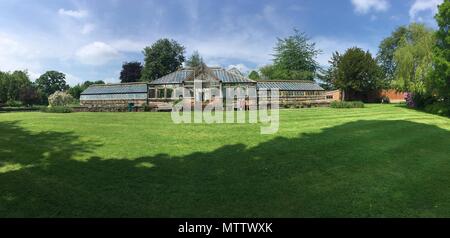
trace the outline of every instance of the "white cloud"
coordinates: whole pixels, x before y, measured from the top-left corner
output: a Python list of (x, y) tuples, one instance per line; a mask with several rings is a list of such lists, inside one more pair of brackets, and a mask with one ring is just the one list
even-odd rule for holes
[(427, 18), (432, 20), (432, 17), (436, 14), (438, 9), (437, 6), (443, 2), (443, 0), (415, 0), (409, 11), (409, 14), (412, 21), (424, 21), (424, 17), (420, 16), (419, 17), (420, 13), (427, 12), (428, 14)]
[(118, 77), (107, 77), (101, 80), (108, 84), (116, 83), (120, 83), (120, 79), (119, 81)]
[(90, 33), (95, 30), (96, 26), (94, 24), (89, 23), (85, 24), (82, 28), (81, 33), (85, 35)]
[(66, 10), (61, 8), (61, 9), (58, 10), (58, 14), (62, 16), (67, 16), (80, 19), (86, 17), (88, 14), (89, 13), (85, 10)]
[(234, 68), (238, 69), (241, 73), (246, 74), (249, 70), (250, 72), (250, 68), (248, 67), (244, 64), (240, 63), (241, 64), (236, 64), (228, 65), (227, 68), (228, 70)]
[(40, 52), (30, 47), (26, 44), (20, 40), (12, 36), (0, 33), (0, 71), (28, 70), (29, 70), (30, 74), (32, 72), (40, 71), (41, 65), (38, 60), (40, 57)]
[(186, 42), (185, 45), (188, 49), (197, 49), (207, 64), (218, 64), (220, 65), (225, 64), (232, 60), (243, 62), (251, 62), (258, 65), (262, 65), (270, 63), (271, 55), (274, 42), (270, 40), (254, 39), (251, 37), (246, 37), (244, 33), (241, 35), (231, 36), (231, 35), (226, 38), (217, 37), (211, 38), (205, 38), (201, 40), (192, 39)]
[(13, 54), (20, 55), (26, 55), (27, 50), (23, 48), (19, 42), (14, 39), (13, 39), (8, 36), (3, 35), (1, 36), (0, 37), (0, 51), (2, 54), (3, 55), (15, 55)]
[(140, 52), (149, 44), (142, 41), (133, 40), (125, 39), (120, 39), (118, 40), (113, 41), (110, 43), (112, 47), (113, 47), (119, 51), (124, 52), (133, 52), (135, 53)]
[(208, 37), (201, 37), (205, 34), (197, 34), (198, 27), (189, 28), (188, 33), (177, 36), (187, 40), (182, 42), (188, 50), (198, 50), (200, 54), (208, 65), (220, 65), (225, 67), (231, 64), (244, 64), (259, 67), (271, 63), (273, 48), (277, 36), (282, 37), (292, 33), (292, 27), (295, 26), (301, 29), (303, 23), (294, 20), (285, 16), (284, 8), (280, 9), (274, 4), (265, 4), (257, 7), (259, 10), (251, 14), (236, 14), (236, 8), (231, 6), (226, 6), (220, 9), (220, 13), (216, 17), (218, 28), (209, 32)]
[(28, 74), (31, 81), (34, 81), (42, 75), (42, 73), (40, 73), (28, 70)]
[(85, 64), (94, 65), (100, 65), (105, 64), (113, 60), (117, 59), (120, 55), (117, 49), (103, 42), (94, 42), (84, 46), (79, 49), (76, 53), (76, 55), (81, 63)]
[(27, 70), (31, 80), (34, 81), (47, 70), (54, 69), (62, 72), (66, 74), (66, 80), (69, 85), (74, 85), (83, 82), (81, 78), (72, 74), (66, 70), (64, 70), (64, 64), (55, 67), (48, 63), (58, 61), (59, 63), (63, 62), (63, 58), (70, 55), (69, 59), (73, 58), (73, 54), (68, 53), (73, 49), (68, 50), (64, 52), (63, 48), (70, 48), (73, 46), (67, 47), (59, 46), (52, 42), (42, 41), (40, 37), (30, 39), (10, 34), (0, 32), (0, 71), (4, 71)]
[(65, 73), (66, 77), (66, 81), (69, 85), (73, 86), (77, 84), (82, 83), (85, 81), (80, 78), (76, 76), (69, 73)]
[(356, 12), (360, 14), (365, 14), (372, 10), (380, 12), (380, 11), (384, 11), (388, 10), (389, 6), (389, 3), (385, 0), (351, 0)]

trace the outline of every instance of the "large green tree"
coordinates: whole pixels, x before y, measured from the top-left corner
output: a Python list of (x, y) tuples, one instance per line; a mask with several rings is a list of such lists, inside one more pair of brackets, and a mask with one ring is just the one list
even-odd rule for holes
[(337, 84), (336, 80), (338, 79), (338, 67), (341, 56), (340, 55), (338, 51), (332, 53), (331, 59), (327, 62), (329, 62), (329, 67), (326, 69), (319, 69), (318, 78), (323, 82), (321, 85), (324, 89), (329, 90), (336, 89), (336, 84)]
[(253, 71), (252, 70), (248, 76), (249, 79), (256, 80), (260, 80), (261, 78), (258, 72), (254, 70)]
[(280, 78), (278, 74), (279, 70), (276, 70), (274, 65), (266, 65), (262, 67), (259, 70), (261, 73), (260, 77), (265, 80), (275, 79), (279, 79)]
[(65, 74), (57, 71), (47, 71), (47, 72), (40, 76), (36, 81), (37, 86), (40, 88), (47, 97), (57, 91), (64, 91), (68, 89), (69, 89), (69, 87), (66, 83), (65, 78), (66, 78)]
[(276, 45), (274, 48), (274, 55), (273, 64), (264, 67), (260, 69), (261, 73), (268, 79), (298, 80), (313, 80), (317, 69), (318, 69), (318, 63), (314, 60), (320, 52), (320, 50), (316, 49), (315, 43), (311, 42), (309, 38), (304, 34), (295, 29), (294, 28), (294, 34), (285, 38), (278, 38)]
[(144, 49), (143, 53), (145, 57), (144, 62), (145, 60), (144, 68), (142, 74), (142, 81), (152, 81), (176, 70), (180, 68), (185, 60), (184, 52), (186, 48), (174, 40), (164, 39), (160, 39), (151, 46)]
[(422, 24), (413, 23), (407, 27), (408, 34), (405, 35), (401, 38), (397, 48), (394, 53), (394, 58), (395, 68), (393, 86), (400, 91), (411, 92), (418, 94), (427, 94), (427, 77), (432, 65), (432, 51), (435, 43), (433, 30)]
[(198, 51), (194, 51), (192, 55), (186, 60), (186, 66), (191, 67), (197, 67), (203, 64), (203, 59), (200, 55)]
[(352, 99), (353, 94), (361, 95), (361, 98), (356, 98), (364, 100), (371, 91), (382, 88), (381, 77), (381, 70), (376, 61), (369, 52), (356, 47), (348, 49), (342, 56), (334, 55), (332, 57), (338, 57), (337, 64), (337, 68), (335, 74), (334, 84), (343, 91), (343, 99), (345, 100)]
[(30, 84), (21, 88), (19, 94), (19, 99), (23, 104), (27, 106), (31, 106), (35, 104), (40, 104), (44, 102), (45, 101), (44, 96), (41, 90), (34, 84)]
[(430, 73), (431, 86), (433, 89), (432, 93), (438, 95), (450, 108), (450, 36), (449, 32), (450, 28), (450, 1), (444, 1), (439, 7), (438, 13), (435, 18), (439, 27), (435, 35), (436, 40), (436, 44), (433, 48), (433, 70), (431, 74)]
[(14, 71), (13, 73), (7, 72), (0, 72), (0, 103), (5, 103), (8, 101), (20, 101), (21, 99), (22, 91), (26, 88), (31, 87), (32, 83), (29, 78), (27, 71)]
[(407, 26), (400, 26), (388, 37), (381, 42), (379, 46), (379, 50), (377, 56), (377, 61), (379, 62), (380, 66), (383, 71), (383, 75), (386, 81), (391, 81), (394, 79), (394, 75), (396, 70), (396, 64), (394, 60), (394, 55), (395, 51), (399, 48), (402, 40), (409, 37), (411, 32)]
[(134, 82), (136, 82), (140, 81), (142, 74), (143, 65), (139, 62), (124, 62), (122, 66), (122, 70), (120, 74), (120, 77), (121, 83)]

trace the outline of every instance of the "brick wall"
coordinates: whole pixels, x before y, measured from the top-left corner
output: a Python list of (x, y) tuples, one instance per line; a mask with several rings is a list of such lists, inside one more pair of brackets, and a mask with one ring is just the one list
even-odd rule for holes
[(381, 94), (383, 96), (385, 96), (389, 98), (391, 100), (389, 101), (395, 103), (400, 102), (405, 102), (405, 97), (404, 93), (396, 91), (397, 90), (383, 90)]
[[(362, 95), (357, 95), (353, 93), (347, 93), (346, 97), (348, 99), (345, 100), (365, 100), (368, 102), (380, 102), (382, 97), (387, 96), (390, 100), (390, 102), (395, 103), (404, 102), (405, 98), (404, 93), (396, 91), (396, 90), (391, 89), (389, 90), (382, 90), (378, 92), (376, 91), (371, 92), (365, 95), (364, 94), (364, 99), (359, 97)], [(330, 91), (326, 92), (327, 100), (336, 101), (340, 101), (341, 99), (341, 91), (339, 90), (333, 90), (335, 91)]]

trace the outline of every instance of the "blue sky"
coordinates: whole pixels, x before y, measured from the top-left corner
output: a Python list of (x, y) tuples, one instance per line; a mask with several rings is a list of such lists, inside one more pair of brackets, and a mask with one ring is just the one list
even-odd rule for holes
[(66, 73), (68, 82), (72, 85), (88, 80), (104, 80), (108, 82), (117, 82), (122, 63), (126, 61), (143, 61), (142, 49), (162, 37), (173, 38), (186, 47), (186, 56), (198, 49), (208, 65), (227, 67), (237, 67), (244, 72), (270, 63), (272, 50), (277, 38), (291, 34), (293, 27), (305, 32), (323, 53), (316, 60), (325, 67), (332, 52), (336, 50), (342, 52), (347, 48), (357, 46), (376, 54), (379, 42), (398, 26), (414, 22), (422, 22), (435, 28), (433, 17), (441, 0), (279, 0), (275, 1), (261, 0), (148, 0), (144, 1), (129, 0), (0, 0), (0, 70), (6, 71), (27, 69), (33, 80), (46, 70), (56, 70)]

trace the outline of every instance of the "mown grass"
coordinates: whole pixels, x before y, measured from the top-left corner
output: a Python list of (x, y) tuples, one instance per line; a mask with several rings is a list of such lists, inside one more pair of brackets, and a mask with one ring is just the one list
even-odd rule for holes
[(450, 119), (407, 109), (397, 105), (370, 105), (359, 109), (339, 109), (323, 108), (280, 110), (280, 131), (273, 135), (260, 135), (260, 124), (172, 124), (169, 113), (84, 113), (56, 114), (35, 112), (21, 113), (0, 113), (0, 217), (450, 217)]

